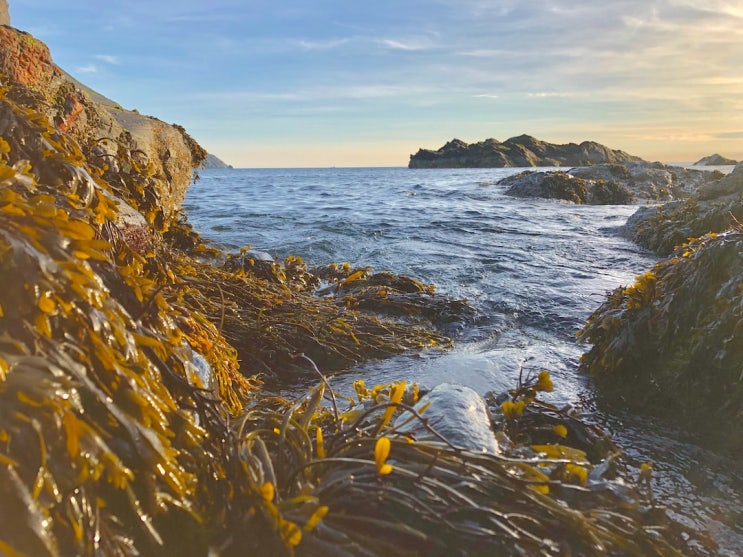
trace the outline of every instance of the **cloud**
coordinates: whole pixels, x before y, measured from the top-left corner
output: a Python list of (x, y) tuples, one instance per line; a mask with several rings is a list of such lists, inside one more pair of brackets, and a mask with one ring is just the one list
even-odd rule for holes
[(560, 92), (537, 92), (535, 93), (528, 93), (526, 97), (533, 98), (564, 98), (576, 96), (574, 93)]
[(476, 98), (496, 99), (498, 99), (500, 95), (492, 94), (474, 94), (473, 97)]
[(318, 50), (331, 50), (346, 45), (351, 42), (351, 38), (336, 38), (338, 39), (316, 40), (309, 40), (299, 39), (301, 40), (291, 41), (305, 50), (311, 51)]
[(118, 57), (116, 56), (110, 55), (100, 54), (95, 56), (96, 59), (111, 65), (119, 65), (120, 61)]
[(719, 133), (715, 134), (715, 137), (719, 139), (743, 139), (743, 131), (739, 131), (735, 132), (727, 132)]
[(90, 64), (82, 66), (76, 68), (76, 72), (86, 74), (97, 73), (98, 71), (98, 67), (93, 64)]
[(413, 51), (423, 50), (430, 47), (429, 41), (424, 39), (397, 40), (395, 39), (381, 39), (376, 42), (392, 50)]

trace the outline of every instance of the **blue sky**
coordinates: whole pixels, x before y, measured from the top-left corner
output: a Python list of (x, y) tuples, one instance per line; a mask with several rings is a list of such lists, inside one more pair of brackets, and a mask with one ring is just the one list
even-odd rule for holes
[(492, 137), (501, 140), (524, 133), (556, 143), (591, 139), (651, 160), (670, 162), (692, 161), (714, 152), (743, 160), (743, 2), (719, 0), (411, 0), (356, 2), (352, 0), (209, 0), (93, 2), (80, 0), (9, 0), (11, 23), (49, 44), (55, 63), (94, 89), (131, 109), (182, 125), (209, 150), (235, 166), (404, 166), (419, 147), (437, 148), (454, 136), (470, 143)]

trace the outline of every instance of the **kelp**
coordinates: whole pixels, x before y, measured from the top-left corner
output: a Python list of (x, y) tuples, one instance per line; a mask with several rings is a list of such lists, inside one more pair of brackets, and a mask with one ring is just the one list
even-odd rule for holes
[(370, 313), (363, 313), (342, 299), (317, 297), (297, 287), (295, 277), (301, 273), (291, 265), (283, 266), (276, 264), (276, 273), (280, 278), (268, 280), (239, 268), (232, 271), (171, 253), (171, 266), (179, 282), (164, 295), (176, 306), (185, 306), (208, 317), (213, 322), (218, 323), (222, 334), (237, 351), (243, 373), (247, 375), (261, 374), (266, 380), (289, 379), (310, 375), (312, 371), (303, 360), (296, 359), (298, 354), (304, 353), (326, 370), (343, 370), (370, 358), (380, 358), (410, 350), (448, 347), (451, 340), (429, 328), (382, 320)]
[(743, 345), (740, 341), (743, 329), (743, 229), (737, 227), (720, 234), (710, 233), (680, 246), (671, 257), (660, 262), (650, 271), (638, 277), (634, 285), (617, 288), (589, 319), (580, 336), (594, 346), (582, 358), (581, 369), (595, 375), (608, 399), (621, 396), (624, 403), (658, 414), (669, 416), (693, 429), (711, 434), (726, 445), (741, 450), (741, 438), (739, 433), (743, 424), (743, 386), (741, 382)]
[[(326, 383), (319, 384), (309, 395), (292, 406), (264, 400), (250, 409), (238, 424), (238, 438), (257, 460), (263, 452), (273, 455), (271, 464), (262, 466), (265, 498), (275, 507), (274, 528), (283, 538), (286, 555), (581, 555), (681, 555), (682, 531), (665, 519), (646, 488), (638, 489), (622, 469), (615, 451), (592, 463), (584, 451), (571, 445), (579, 429), (575, 416), (534, 399), (550, 375), (542, 375), (510, 393), (508, 401), (528, 399), (528, 412), (500, 414), (502, 454), (484, 454), (456, 448), (426, 424), (425, 404), (419, 412), (412, 405), (418, 401), (418, 390), (400, 382), (368, 389), (359, 381), (349, 407), (338, 407), (339, 394), (322, 405), (323, 396), (329, 394)], [(430, 430), (425, 441), (418, 441), (402, 425), (415, 420)], [(505, 431), (531, 435), (535, 443), (508, 442)], [(234, 540), (240, 548), (251, 541)], [(548, 426), (555, 419), (561, 423)]]

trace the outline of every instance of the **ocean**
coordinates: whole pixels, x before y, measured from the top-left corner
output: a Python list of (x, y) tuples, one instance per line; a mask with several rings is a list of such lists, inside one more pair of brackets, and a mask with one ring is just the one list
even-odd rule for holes
[(570, 404), (610, 432), (623, 451), (631, 468), (651, 460), (655, 463), (654, 490), (675, 518), (696, 529), (709, 532), (721, 546), (721, 555), (743, 554), (743, 473), (738, 462), (706, 450), (689, 433), (651, 419), (616, 410), (606, 413), (599, 406), (590, 379), (577, 373), (578, 360), (587, 347), (577, 343), (576, 335), (585, 321), (615, 287), (634, 283), (634, 277), (650, 269), (658, 258), (620, 236), (619, 231), (636, 206), (583, 206), (549, 200), (510, 198), (496, 182), (523, 169), (314, 168), (310, 169), (243, 169), (203, 170), (188, 192), (184, 208), (192, 225), (205, 237), (230, 251), (249, 246), (280, 261), (289, 255), (299, 256), (310, 266), (337, 262), (408, 275), (435, 286), (438, 293), (454, 298), (466, 298), (478, 313), (473, 324), (448, 331), (456, 343), (452, 351), (406, 355), (371, 363), (332, 378), (331, 383), (341, 393), (349, 390), (354, 379), (364, 378), (368, 386), (406, 378), (428, 388), (444, 382), (465, 384), (481, 393), (502, 392), (516, 385), (520, 370), (550, 370), (556, 390), (543, 398), (558, 405)]

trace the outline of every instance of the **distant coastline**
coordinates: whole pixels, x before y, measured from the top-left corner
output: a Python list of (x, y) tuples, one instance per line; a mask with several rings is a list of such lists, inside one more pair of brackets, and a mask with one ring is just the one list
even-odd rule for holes
[(206, 159), (203, 164), (201, 168), (208, 169), (222, 169), (233, 168), (233, 166), (226, 163), (219, 158), (215, 155), (208, 153)]

